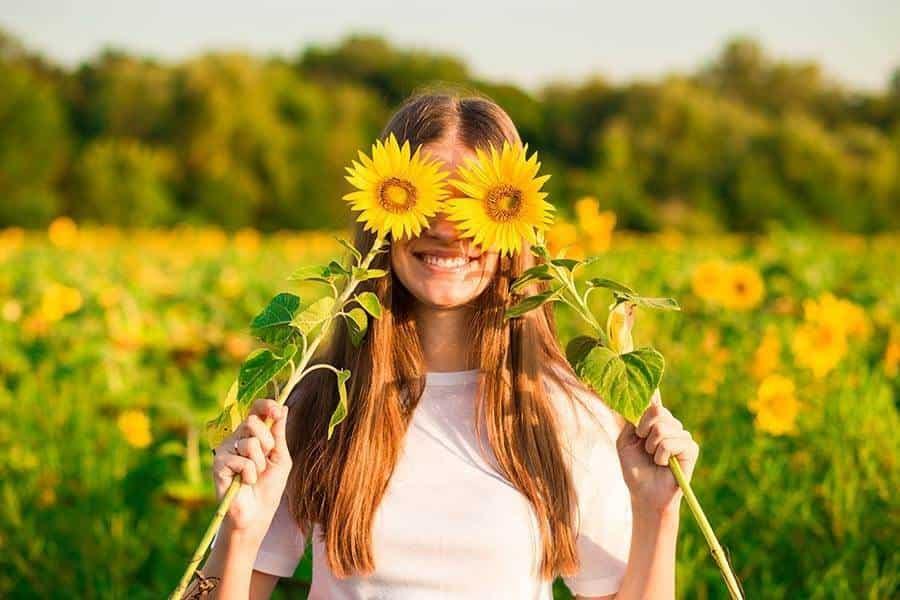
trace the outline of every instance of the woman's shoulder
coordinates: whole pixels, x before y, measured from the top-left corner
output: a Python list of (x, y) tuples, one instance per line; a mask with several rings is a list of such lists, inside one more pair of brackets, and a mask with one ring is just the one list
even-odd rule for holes
[(624, 418), (606, 404), (602, 398), (581, 381), (568, 364), (550, 364), (543, 378), (544, 385), (551, 403), (555, 410), (561, 438), (568, 446), (575, 460), (583, 462), (595, 461), (599, 458), (609, 460), (617, 457), (616, 441), (625, 423)]

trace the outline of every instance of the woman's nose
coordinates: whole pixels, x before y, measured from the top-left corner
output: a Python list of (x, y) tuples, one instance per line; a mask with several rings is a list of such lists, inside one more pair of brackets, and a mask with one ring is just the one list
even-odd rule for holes
[(446, 242), (456, 241), (459, 237), (459, 232), (456, 226), (456, 223), (447, 219), (446, 214), (442, 212), (438, 212), (435, 216), (429, 218), (429, 224), (425, 231), (427, 235)]

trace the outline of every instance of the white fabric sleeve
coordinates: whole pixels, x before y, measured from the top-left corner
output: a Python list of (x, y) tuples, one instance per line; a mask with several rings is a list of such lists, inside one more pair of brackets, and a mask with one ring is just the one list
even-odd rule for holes
[[(269, 528), (263, 539), (254, 564), (254, 569), (264, 573), (275, 575), (281, 577), (291, 577), (303, 555), (305, 548), (305, 539), (299, 527), (290, 515), (287, 504), (286, 497), (283, 495)], [(210, 548), (214, 548), (218, 535), (218, 530), (210, 542)]]
[(618, 590), (626, 570), (631, 541), (632, 515), (630, 495), (624, 479), (615, 446), (607, 437), (600, 437), (591, 450), (588, 465), (589, 470), (582, 488), (585, 497), (579, 500), (580, 521), (576, 541), (576, 547), (580, 564), (579, 570), (571, 576), (563, 576), (563, 580), (573, 594), (585, 596), (599, 596), (615, 594)]
[(267, 532), (263, 539), (254, 564), (254, 569), (264, 573), (275, 575), (281, 577), (292, 577), (304, 553), (306, 540), (298, 525), (289, 513), (286, 496), (283, 495)]

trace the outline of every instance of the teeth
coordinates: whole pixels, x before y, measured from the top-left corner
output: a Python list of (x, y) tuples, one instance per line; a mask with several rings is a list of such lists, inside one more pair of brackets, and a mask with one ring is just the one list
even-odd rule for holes
[(435, 256), (426, 254), (421, 256), (423, 262), (434, 265), (446, 268), (458, 268), (464, 266), (469, 262), (468, 258), (462, 257), (448, 258)]

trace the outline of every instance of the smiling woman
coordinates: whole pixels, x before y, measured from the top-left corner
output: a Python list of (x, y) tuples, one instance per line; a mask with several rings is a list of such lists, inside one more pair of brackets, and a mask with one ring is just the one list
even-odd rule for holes
[[(390, 251), (376, 254), (369, 267), (388, 275), (361, 281), (358, 294), (373, 294), (383, 308), (360, 345), (345, 320), (338, 320), (312, 362), (352, 372), (346, 416), (331, 438), (330, 419), (340, 400), (326, 369), (312, 369), (289, 393), (290, 420), (274, 401), (259, 401), (246, 421), (216, 449), (216, 486), (222, 495), (238, 473), (247, 483), (232, 503), (204, 571), (207, 577), (222, 577), (218, 598), (267, 598), (279, 577), (291, 576), (309, 541), (313, 550), (313, 580), (309, 598), (553, 598), (552, 584), (558, 576), (578, 595), (671, 598), (679, 490), (665, 468), (654, 464), (654, 456), (682, 455), (689, 478), (696, 455), (680, 423), (658, 405), (640, 435), (576, 377), (560, 348), (550, 302), (511, 321), (504, 317), (514, 300), (510, 285), (537, 262), (526, 246), (551, 219), (535, 154), (529, 159), (509, 115), (489, 99), (428, 92), (409, 99), (389, 121), (369, 158), (361, 153), (347, 180), (358, 189), (345, 197), (356, 211), (354, 250), (365, 256), (386, 237)], [(547, 282), (537, 278), (530, 286), (546, 292)], [(267, 417), (275, 422), (271, 434), (262, 422)], [(642, 517), (632, 528), (632, 513)]]

